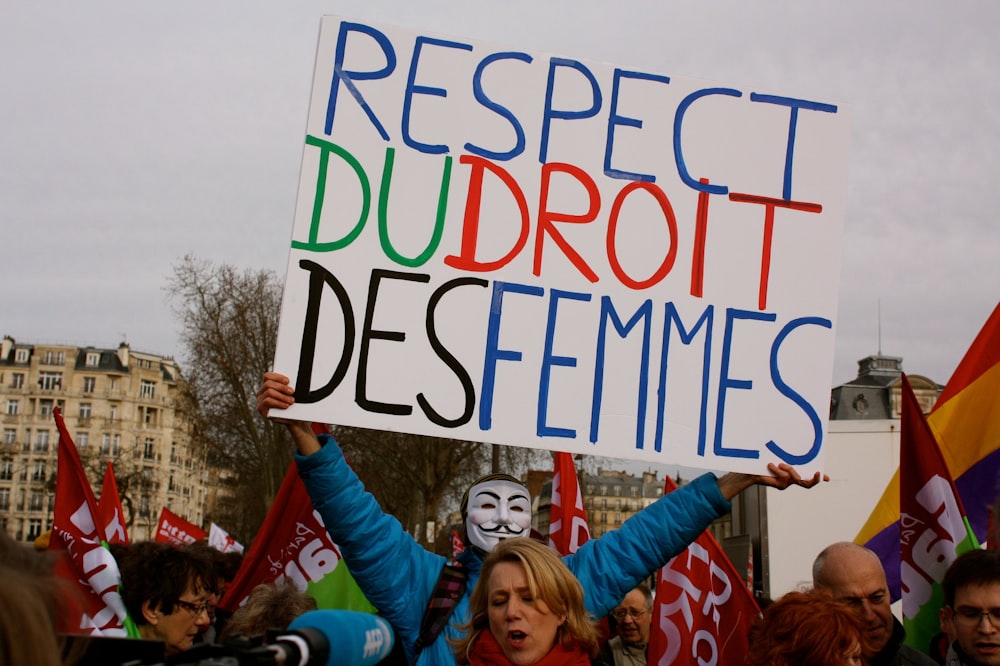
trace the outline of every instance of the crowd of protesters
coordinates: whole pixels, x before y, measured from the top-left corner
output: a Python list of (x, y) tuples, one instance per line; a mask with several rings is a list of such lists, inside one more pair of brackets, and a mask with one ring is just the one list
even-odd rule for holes
[[(821, 478), (802, 479), (790, 466), (769, 466), (770, 475), (706, 475), (646, 507), (617, 530), (585, 543), (576, 553), (563, 557), (531, 537), (531, 501), (527, 490), (517, 478), (502, 474), (487, 475), (470, 486), (461, 502), (466, 547), (455, 566), (416, 543), (394, 517), (384, 513), (351, 470), (331, 435), (315, 435), (309, 424), (275, 418), (287, 426), (297, 444), (297, 466), (314, 505), (360, 588), (392, 627), (398, 648), (390, 658), (393, 664), (500, 666), (628, 666), (647, 663), (653, 606), (649, 577), (687, 547), (715, 518), (729, 510), (731, 497), (754, 484), (784, 489), (794, 485), (810, 488)], [(905, 631), (891, 611), (888, 585), (879, 559), (869, 550), (847, 542), (826, 546), (814, 560), (812, 589), (792, 592), (769, 604), (753, 625), (743, 666), (933, 666), (1000, 666), (1000, 552), (974, 551), (959, 557), (946, 572), (940, 622), (946, 648), (938, 661), (904, 644)], [(121, 598), (138, 635), (162, 646), (163, 657), (169, 660), (195, 645), (284, 628), (296, 617), (317, 607), (314, 600), (293, 586), (259, 585), (232, 616), (217, 609), (226, 585), (236, 574), (234, 562), (201, 542), (184, 546), (148, 542), (111, 546), (121, 574)], [(53, 553), (36, 553), (0, 534), (0, 664), (73, 664), (83, 653), (65, 640), (67, 628), (60, 623), (72, 606), (74, 589), (51, 573)], [(286, 377), (269, 372), (258, 394), (258, 410), (264, 414), (295, 402)], [(606, 618), (617, 634), (608, 640), (601, 618)]]
[[(869, 666), (896, 665), (997, 666), (1000, 662), (1000, 551), (975, 550), (959, 556), (946, 571), (940, 621), (948, 649), (939, 662), (902, 644), (903, 628), (891, 613), (884, 573), (875, 554), (849, 542), (826, 547), (815, 559), (813, 588), (789, 593), (767, 605), (751, 631), (744, 666)], [(532, 538), (499, 538), (483, 559), (479, 579), (470, 593), (468, 618), (458, 626), (457, 638), (448, 638), (454, 663), (476, 666), (626, 666), (646, 663), (653, 600), (650, 588), (643, 583), (630, 590), (609, 615), (618, 635), (607, 641), (595, 617), (587, 611), (585, 589), (556, 551)], [(208, 642), (215, 631), (221, 638), (254, 637), (285, 628), (293, 619), (316, 608), (316, 601), (292, 585), (259, 584), (231, 617), (220, 617), (215, 611), (233, 563), (200, 543), (186, 546), (147, 542), (113, 547), (121, 572), (123, 600), (143, 639), (160, 642), (165, 663), (198, 642)], [(37, 553), (0, 532), (0, 665), (29, 664), (56, 666), (86, 660), (86, 644), (66, 642), (65, 611), (73, 606), (76, 588), (51, 573), (56, 553)], [(392, 664), (408, 663), (399, 652)]]

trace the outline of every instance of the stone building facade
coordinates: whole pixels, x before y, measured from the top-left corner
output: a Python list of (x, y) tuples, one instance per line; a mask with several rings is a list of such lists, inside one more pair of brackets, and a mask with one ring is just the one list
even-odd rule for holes
[(74, 440), (93, 487), (99, 497), (107, 462), (112, 461), (131, 540), (152, 540), (161, 508), (165, 507), (197, 525), (203, 524), (207, 479), (204, 455), (198, 455), (192, 446), (191, 429), (179, 407), (183, 381), (180, 369), (172, 358), (134, 351), (124, 342), (116, 349), (50, 344), (20, 343), (4, 336), (0, 348), (0, 528), (18, 540), (31, 541), (52, 527), (58, 438), (52, 410), (58, 407)]

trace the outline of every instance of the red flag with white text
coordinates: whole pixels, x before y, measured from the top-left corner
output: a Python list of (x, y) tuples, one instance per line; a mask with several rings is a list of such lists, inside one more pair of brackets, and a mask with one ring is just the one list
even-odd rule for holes
[(97, 504), (74, 443), (67, 430), (60, 411), (57, 407), (53, 412), (59, 434), (54, 513), (49, 549), (62, 552), (56, 563), (56, 573), (75, 584), (80, 593), (75, 597), (79, 605), (70, 609), (65, 630), (70, 633), (123, 637), (130, 634), (125, 627), (130, 623), (119, 589), (121, 578), (117, 563), (107, 548), (103, 522), (98, 519)]
[(294, 462), (288, 469), (270, 510), (254, 539), (232, 584), (228, 586), (219, 606), (234, 612), (258, 584), (289, 582), (313, 597), (320, 609), (341, 609), (374, 612), (374, 608), (366, 599), (344, 563), (339, 549), (332, 541), (318, 513), (314, 509)]
[(205, 531), (164, 507), (161, 511), (154, 540), (160, 543), (167, 543), (178, 546), (206, 539), (208, 535)]
[[(703, 664), (715, 664), (719, 666), (742, 666), (747, 652), (749, 630), (760, 610), (744, 581), (709, 531), (705, 531), (683, 552), (658, 571), (647, 662), (659, 666), (699, 666)], [(665, 494), (678, 488), (668, 475), (665, 486)]]
[(590, 539), (589, 529), (576, 470), (572, 455), (565, 452), (554, 452), (555, 461), (550, 510), (549, 545), (563, 556), (575, 553), (578, 548)]
[(97, 503), (97, 515), (100, 523), (104, 528), (108, 543), (114, 543), (129, 544), (129, 538), (127, 533), (125, 520), (114, 474), (112, 463), (109, 459), (103, 480), (101, 496)]
[(900, 545), (902, 609), (906, 643), (925, 653), (929, 652), (932, 639), (940, 631), (939, 611), (944, 603), (944, 594), (940, 584), (946, 570), (958, 555), (979, 547), (978, 542), (970, 526), (961, 500), (935, 437), (923, 413), (907, 377), (904, 373), (901, 378), (900, 483)]

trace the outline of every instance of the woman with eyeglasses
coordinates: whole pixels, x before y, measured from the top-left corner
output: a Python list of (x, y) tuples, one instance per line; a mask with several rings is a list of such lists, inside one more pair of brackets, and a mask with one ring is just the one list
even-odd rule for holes
[(530, 538), (501, 539), (484, 561), (481, 573), (470, 600), (472, 618), (464, 638), (454, 643), (457, 661), (472, 666), (588, 666), (598, 647), (598, 631), (586, 612), (582, 587), (553, 549)]
[(136, 624), (143, 638), (164, 641), (166, 657), (190, 648), (197, 634), (207, 628), (210, 623), (210, 598), (219, 585), (211, 562), (196, 553), (161, 543), (143, 542), (128, 546), (118, 558), (122, 577), (122, 597), (130, 617)]

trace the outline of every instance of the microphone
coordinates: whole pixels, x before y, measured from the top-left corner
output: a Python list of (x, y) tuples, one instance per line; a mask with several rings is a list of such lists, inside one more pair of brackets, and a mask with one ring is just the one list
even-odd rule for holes
[(296, 618), (288, 627), (287, 633), (279, 635), (274, 643), (266, 647), (276, 653), (274, 663), (296, 666), (375, 666), (390, 654), (394, 641), (394, 635), (390, 625), (384, 618), (370, 613), (342, 610), (319, 610), (307, 612)]

